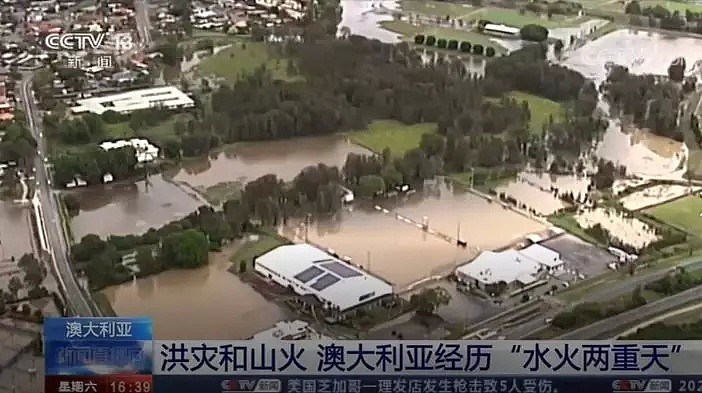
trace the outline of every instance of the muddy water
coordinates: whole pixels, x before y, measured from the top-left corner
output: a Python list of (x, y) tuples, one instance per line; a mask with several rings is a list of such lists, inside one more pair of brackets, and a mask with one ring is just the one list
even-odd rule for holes
[[(517, 200), (521, 204), (526, 204), (528, 208), (532, 208), (541, 214), (548, 215), (553, 213), (567, 205), (557, 196), (567, 193), (573, 193), (574, 198), (580, 198), (581, 195), (586, 195), (588, 191), (589, 178), (583, 176), (542, 174), (530, 172), (524, 172), (519, 174), (515, 180), (511, 181), (505, 185), (497, 188), (497, 192), (503, 192)], [(551, 190), (556, 189), (557, 193)]]
[(220, 253), (211, 255), (210, 264), (206, 267), (194, 270), (169, 271), (122, 285), (108, 288), (104, 292), (118, 315), (131, 316), (148, 316), (153, 318), (155, 336), (159, 339), (245, 339), (285, 318), (284, 310), (268, 301), (248, 285), (226, 270), (230, 265), (228, 258), (232, 250)]
[(341, 0), (342, 14), (342, 19), (339, 25), (340, 32), (344, 27), (348, 28), (353, 35), (360, 35), (372, 39), (376, 39), (382, 42), (389, 43), (396, 43), (401, 41), (400, 35), (384, 29), (379, 25), (380, 22), (392, 20), (392, 15), (385, 12), (377, 12), (377, 9), (392, 10), (397, 9), (397, 1), (379, 0)]
[(76, 191), (81, 199), (81, 209), (79, 214), (72, 219), (71, 225), (75, 239), (78, 240), (87, 234), (94, 233), (104, 237), (112, 235), (138, 234), (180, 218), (192, 212), (200, 205), (196, 199), (176, 186), (166, 181), (160, 175), (150, 177), (149, 186), (143, 181), (122, 185), (115, 185), (104, 187), (97, 187)]
[[(526, 234), (542, 230), (546, 226), (504, 208), (495, 203), (491, 204), (472, 194), (452, 190), (441, 182), (435, 187), (429, 187), (422, 195), (416, 194), (410, 201), (400, 202), (393, 206), (392, 200), (383, 204), (391, 213), (386, 213), (356, 209), (350, 212), (344, 212), (338, 219), (314, 224), (307, 234), (309, 241), (332, 249), (341, 255), (350, 257), (353, 263), (365, 267), (372, 272), (390, 281), (400, 289), (406, 288), (409, 284), (430, 276), (445, 274), (457, 266), (473, 258), (479, 250), (495, 249), (506, 245)], [(426, 217), (429, 228), (455, 239), (459, 236), (471, 246), (465, 249), (456, 247), (445, 240), (423, 231), (415, 225), (396, 218), (395, 213), (419, 223)], [(304, 230), (296, 229), (298, 239), (304, 239)], [(288, 230), (284, 233), (289, 236), (292, 231)]]
[[(675, 58), (683, 56), (689, 66), (702, 58), (702, 40), (688, 37), (676, 37), (645, 31), (636, 31), (632, 29), (624, 29), (613, 32), (578, 49), (569, 55), (563, 64), (594, 80), (598, 84), (606, 78), (605, 64), (610, 62), (628, 67), (632, 73), (665, 75), (670, 64)], [(597, 156), (626, 166), (631, 174), (649, 178), (681, 179), (685, 171), (685, 164), (687, 152), (684, 146), (668, 139), (655, 136), (645, 131), (631, 130), (623, 130), (619, 120), (613, 120), (596, 149)], [(602, 101), (599, 106), (607, 114), (608, 106)]]
[(321, 162), (328, 165), (342, 167), (349, 153), (359, 153), (370, 154), (368, 150), (349, 142), (345, 138), (337, 136), (302, 138), (264, 142), (249, 143), (236, 145), (221, 153), (212, 159), (205, 159), (190, 163), (175, 176), (175, 180), (187, 182), (193, 186), (211, 186), (221, 182), (232, 181), (250, 181), (264, 175), (272, 173), (285, 180), (291, 180), (304, 168)]
[(654, 230), (645, 223), (637, 219), (625, 217), (621, 212), (599, 208), (586, 211), (577, 215), (576, 219), (580, 226), (584, 228), (589, 228), (599, 224), (606, 230), (621, 241), (634, 247), (639, 249), (644, 247), (658, 238)]
[(0, 261), (14, 257), (18, 259), (25, 253), (32, 251), (31, 243), (30, 241), (32, 234), (29, 220), (31, 207), (23, 207), (16, 204), (11, 201), (0, 201)]

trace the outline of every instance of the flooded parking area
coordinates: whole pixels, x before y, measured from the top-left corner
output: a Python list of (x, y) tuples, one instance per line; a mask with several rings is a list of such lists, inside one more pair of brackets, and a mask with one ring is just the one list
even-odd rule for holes
[(667, 202), (701, 190), (702, 188), (698, 187), (691, 187), (680, 185), (655, 185), (633, 193), (621, 198), (620, 201), (625, 209), (634, 211), (639, 210)]
[(0, 262), (13, 258), (18, 259), (24, 254), (32, 251), (31, 236), (32, 236), (30, 220), (31, 220), (31, 207), (23, 206), (11, 201), (4, 201), (0, 200)]
[(226, 151), (220, 153), (213, 158), (205, 159), (189, 163), (175, 175), (174, 180), (185, 182), (195, 187), (208, 187), (223, 182), (239, 181), (246, 182), (254, 180), (261, 176), (268, 174), (275, 174), (283, 180), (290, 181), (305, 167), (321, 163), (342, 168), (349, 153), (364, 154), (373, 154), (361, 146), (353, 144), (345, 138), (338, 136), (326, 136), (259, 142), (243, 143), (228, 147)]
[(541, 242), (542, 245), (553, 250), (558, 252), (564, 262), (566, 271), (579, 273), (589, 277), (602, 273), (608, 269), (608, 265), (618, 259), (605, 250), (584, 241), (575, 236), (568, 234), (561, 235)]
[(78, 215), (72, 218), (71, 226), (75, 240), (80, 240), (83, 236), (93, 233), (103, 237), (111, 235), (142, 234), (150, 228), (159, 227), (167, 223), (183, 217), (197, 209), (200, 205), (198, 200), (175, 185), (165, 180), (161, 175), (150, 177), (148, 181), (142, 181), (126, 184), (118, 184), (75, 191), (80, 199), (80, 211)]
[(583, 176), (567, 175), (554, 175), (546, 173), (522, 172), (515, 179), (502, 186), (498, 187), (495, 191), (502, 193), (515, 199), (519, 205), (525, 204), (528, 210), (534, 209), (538, 213), (545, 216), (550, 215), (568, 206), (562, 199), (563, 195), (571, 194), (576, 200), (580, 200), (588, 194), (589, 178)]
[(575, 217), (579, 225), (584, 228), (590, 228), (598, 224), (621, 242), (639, 249), (658, 239), (658, 236), (653, 228), (640, 220), (631, 217), (627, 217), (621, 212), (600, 207), (600, 208), (591, 209), (578, 213)]
[(232, 247), (223, 252), (211, 255), (209, 266), (194, 270), (174, 270), (105, 289), (104, 293), (119, 316), (150, 316), (154, 322), (154, 334), (157, 339), (245, 339), (260, 331), (268, 328), (278, 321), (286, 318), (286, 310), (267, 300), (248, 284), (226, 270), (231, 264), (228, 259), (236, 247)]

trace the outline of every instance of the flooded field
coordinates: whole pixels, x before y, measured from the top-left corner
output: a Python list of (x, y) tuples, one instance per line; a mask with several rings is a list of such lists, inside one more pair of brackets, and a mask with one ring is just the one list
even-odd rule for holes
[(88, 189), (76, 191), (81, 199), (80, 205), (81, 209), (79, 214), (71, 220), (71, 226), (76, 241), (88, 234), (94, 233), (104, 237), (111, 235), (140, 234), (153, 227), (159, 227), (169, 222), (183, 217), (198, 208), (200, 204), (196, 199), (160, 176), (149, 177), (149, 185), (144, 181), (122, 185), (116, 185), (104, 187), (93, 187)]
[[(685, 58), (687, 64), (691, 65), (702, 58), (702, 40), (689, 37), (679, 37), (646, 31), (638, 31), (634, 29), (623, 29), (611, 33), (587, 44), (569, 54), (562, 64), (582, 73), (585, 77), (593, 79), (598, 84), (606, 78), (605, 64), (610, 62), (628, 67), (632, 73), (666, 75), (668, 67), (673, 60), (681, 56)], [(686, 169), (687, 149), (681, 144), (666, 138), (662, 138), (643, 130), (623, 130), (620, 120), (612, 120), (608, 129), (596, 149), (596, 155), (601, 158), (612, 161), (627, 167), (628, 173), (648, 178), (681, 179)], [(607, 103), (600, 102), (601, 109), (608, 113)]]
[(339, 25), (339, 29), (348, 28), (353, 35), (360, 35), (372, 39), (376, 39), (382, 42), (389, 43), (396, 43), (401, 41), (401, 37), (397, 34), (384, 29), (378, 23), (394, 19), (391, 14), (376, 12), (373, 8), (382, 8), (388, 10), (393, 10), (398, 8), (397, 1), (391, 0), (341, 0), (342, 14), (342, 19)]
[(599, 224), (613, 236), (617, 238), (622, 242), (639, 249), (644, 247), (658, 238), (653, 229), (645, 223), (637, 219), (625, 217), (622, 213), (609, 209), (597, 208), (580, 213), (575, 217), (579, 225), (584, 228), (589, 228)]
[[(493, 249), (505, 246), (527, 234), (543, 230), (546, 226), (509, 210), (504, 209), (497, 203), (490, 204), (483, 199), (472, 194), (452, 190), (442, 183), (436, 187), (425, 190), (424, 195), (414, 195), (412, 200), (392, 206), (392, 201), (387, 202), (388, 213), (358, 209), (344, 212), (337, 218), (331, 221), (315, 223), (306, 234), (310, 242), (332, 249), (341, 255), (350, 257), (354, 264), (360, 265), (390, 281), (398, 287), (403, 288), (414, 282), (430, 276), (445, 274), (474, 257), (480, 249)], [(438, 236), (423, 231), (417, 224), (424, 222), (425, 218), (429, 228), (454, 239), (458, 237), (468, 243), (468, 249), (459, 248)], [(305, 236), (304, 229), (297, 227), (282, 231), (287, 236), (303, 240)], [(408, 219), (397, 219), (396, 213)]]
[(680, 185), (655, 185), (640, 191), (635, 192), (620, 199), (623, 207), (629, 210), (638, 210), (663, 203), (684, 196), (701, 189), (700, 187), (691, 187)]
[(10, 201), (0, 201), (0, 261), (13, 258), (11, 257), (20, 258), (24, 253), (32, 252), (31, 238), (32, 234), (30, 225), (31, 207), (23, 207)]
[(545, 215), (549, 215), (567, 206), (558, 196), (560, 195), (572, 193), (577, 200), (588, 193), (589, 178), (585, 177), (580, 177), (573, 175), (556, 175), (525, 172), (519, 174), (516, 179), (496, 189), (497, 192), (504, 193), (530, 208), (534, 209), (539, 213)]
[(337, 136), (325, 136), (240, 144), (232, 147), (227, 151), (219, 154), (213, 159), (205, 159), (190, 163), (175, 176), (174, 180), (186, 182), (195, 187), (201, 186), (208, 187), (221, 182), (236, 181), (250, 181), (267, 174), (273, 173), (285, 180), (291, 180), (304, 168), (321, 162), (328, 165), (342, 167), (349, 153), (371, 153), (364, 148), (349, 142), (345, 138)]
[(678, 37), (647, 31), (638, 31), (634, 29), (623, 29), (611, 33), (592, 42), (573, 52), (563, 64), (578, 71), (586, 77), (594, 79), (599, 82), (605, 79), (606, 73), (604, 66), (608, 61), (628, 67), (632, 73), (642, 74), (646, 73), (653, 74), (666, 75), (668, 66), (674, 59), (682, 56), (690, 66), (702, 57), (702, 45), (699, 39), (688, 37)]
[(269, 328), (276, 322), (285, 318), (284, 310), (264, 298), (251, 287), (226, 270), (230, 265), (228, 258), (231, 251), (211, 255), (210, 264), (206, 267), (195, 270), (168, 271), (163, 273), (118, 286), (107, 288), (104, 292), (115, 310), (121, 316), (149, 316), (154, 319), (154, 336), (159, 339), (245, 339), (262, 330)]

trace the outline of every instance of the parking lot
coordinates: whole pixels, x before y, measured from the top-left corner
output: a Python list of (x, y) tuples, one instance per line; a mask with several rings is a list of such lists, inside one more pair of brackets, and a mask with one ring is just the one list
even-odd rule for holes
[(574, 236), (569, 234), (564, 234), (540, 243), (544, 246), (558, 252), (564, 262), (566, 273), (560, 278), (569, 280), (580, 274), (590, 277), (605, 272), (608, 268), (608, 264), (618, 261), (615, 257), (605, 250), (585, 242)]

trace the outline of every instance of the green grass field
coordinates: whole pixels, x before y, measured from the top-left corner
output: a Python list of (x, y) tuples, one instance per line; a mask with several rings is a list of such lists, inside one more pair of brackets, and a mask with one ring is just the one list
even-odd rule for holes
[(515, 99), (519, 102), (527, 101), (531, 112), (530, 127), (530, 132), (537, 134), (541, 134), (543, 125), (548, 123), (549, 117), (553, 116), (554, 122), (563, 119), (565, 112), (563, 105), (557, 102), (530, 94), (516, 91), (510, 93), (509, 96)]
[(548, 28), (567, 27), (577, 25), (589, 19), (585, 17), (575, 17), (559, 15), (553, 15), (550, 20), (544, 15), (540, 15), (527, 10), (523, 16), (517, 9), (509, 9), (485, 7), (471, 14), (468, 19), (473, 20), (485, 19), (495, 23), (499, 23), (517, 27), (521, 27), (528, 24), (538, 24)]
[(175, 122), (181, 119), (186, 120), (191, 116), (187, 114), (178, 114), (163, 122), (155, 126), (144, 129), (138, 131), (138, 135), (146, 138), (158, 145), (163, 145), (165, 141), (178, 137), (175, 133)]
[(121, 122), (123, 123), (109, 124), (105, 124), (106, 138), (121, 139), (128, 138), (134, 136), (134, 132), (130, 127), (128, 122)]
[(449, 16), (453, 18), (460, 18), (473, 12), (476, 8), (467, 3), (457, 3), (441, 1), (425, 1), (405, 0), (400, 3), (402, 10), (408, 12), (421, 14), (425, 15), (440, 16), (444, 17)]
[[(672, 12), (679, 11), (683, 16), (687, 10), (693, 12), (702, 12), (702, 4), (682, 1), (651, 0), (641, 0), (640, 4), (642, 8), (649, 7), (654, 7), (659, 5), (667, 9)], [(618, 0), (613, 2), (611, 1), (606, 2), (603, 6), (604, 9), (623, 13), (626, 2), (622, 0)]]
[(252, 269), (253, 258), (265, 253), (281, 245), (290, 243), (279, 237), (265, 234), (260, 234), (258, 240), (254, 241), (250, 241), (242, 245), (230, 258), (230, 260), (233, 264), (231, 268), (236, 272), (240, 272), (240, 267), (242, 260), (246, 263), (248, 272)]
[(285, 80), (293, 80), (297, 78), (296, 76), (289, 76), (287, 72), (288, 63), (288, 59), (277, 59), (270, 53), (269, 49), (264, 43), (254, 42), (237, 42), (213, 55), (203, 60), (199, 65), (200, 73), (204, 75), (214, 75), (226, 79), (227, 81), (234, 82), (244, 75), (252, 72), (258, 68), (264, 65), (270, 70), (275, 78)]
[(668, 224), (696, 235), (702, 235), (702, 217), (699, 215), (702, 214), (702, 198), (695, 195), (690, 195), (665, 204), (664, 204), (645, 210), (646, 213)]
[(408, 151), (419, 146), (422, 134), (436, 132), (438, 126), (433, 123), (423, 123), (411, 125), (406, 125), (396, 121), (388, 120), (376, 120), (365, 130), (352, 131), (347, 134), (353, 142), (365, 147), (370, 150), (380, 154), (387, 146), (391, 151), (394, 156), (402, 156)]

